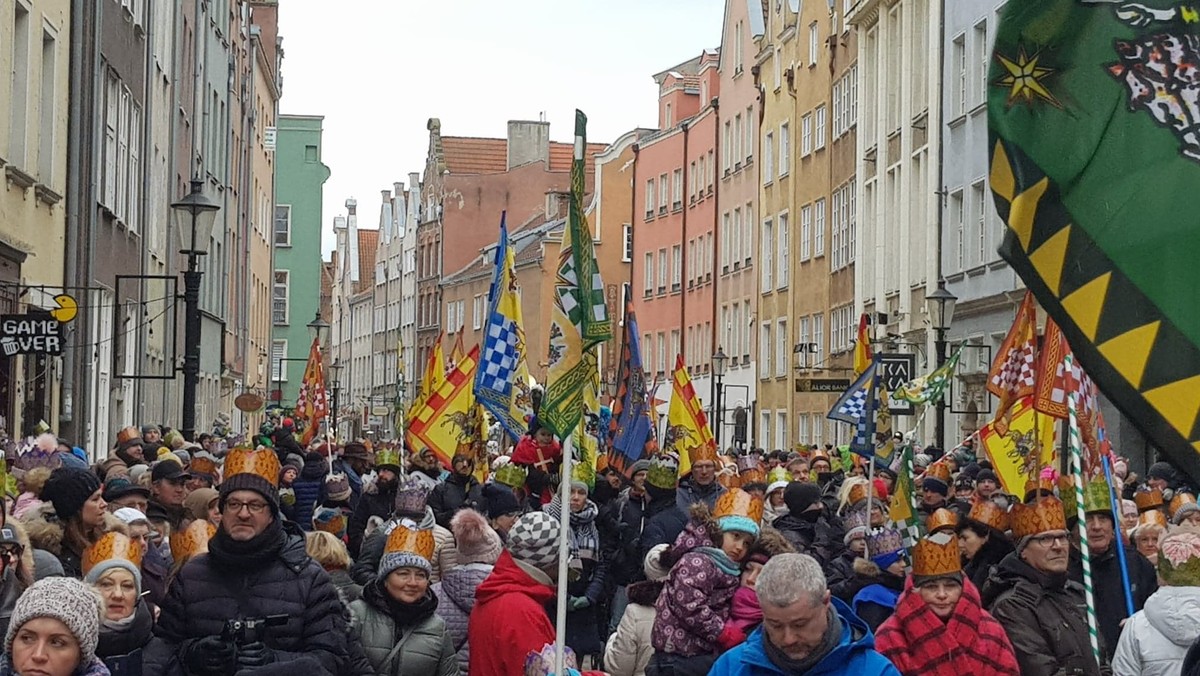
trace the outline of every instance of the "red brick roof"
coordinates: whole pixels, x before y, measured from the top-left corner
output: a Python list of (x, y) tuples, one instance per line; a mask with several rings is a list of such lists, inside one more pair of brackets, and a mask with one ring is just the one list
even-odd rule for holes
[[(442, 136), (441, 141), (445, 165), (452, 175), (469, 175), (495, 173), (503, 173), (507, 171), (507, 139)], [(573, 145), (569, 143), (550, 142), (550, 171), (565, 172), (570, 170), (573, 154)], [(587, 159), (586, 171), (594, 173), (594, 156), (607, 148), (607, 144), (589, 143), (586, 152)]]
[(360, 282), (355, 292), (372, 288), (374, 284), (376, 253), (379, 231), (371, 229), (358, 229), (359, 266)]

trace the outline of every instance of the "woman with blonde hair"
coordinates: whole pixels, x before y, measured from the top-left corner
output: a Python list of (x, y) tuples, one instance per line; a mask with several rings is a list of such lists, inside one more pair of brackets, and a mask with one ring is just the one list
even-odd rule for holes
[(306, 544), (306, 553), (329, 574), (335, 587), (347, 605), (361, 598), (363, 587), (350, 578), (349, 569), (352, 562), (345, 543), (332, 533), (315, 529), (305, 534)]

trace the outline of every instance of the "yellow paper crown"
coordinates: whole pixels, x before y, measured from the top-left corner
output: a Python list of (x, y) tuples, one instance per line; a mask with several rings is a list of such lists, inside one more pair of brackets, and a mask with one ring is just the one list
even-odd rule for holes
[(882, 502), (882, 497), (877, 488), (864, 480), (853, 484), (850, 489), (847, 497), (849, 505), (855, 505), (866, 500), (870, 494), (876, 503)]
[(218, 473), (218, 467), (216, 461), (210, 458), (202, 456), (194, 456), (190, 462), (189, 471), (195, 473), (204, 474), (215, 478)]
[(715, 443), (710, 442), (697, 445), (687, 449), (690, 461), (692, 465), (701, 462), (713, 462), (720, 466), (721, 462), (718, 456)]
[(961, 573), (962, 568), (957, 536), (951, 533), (934, 533), (919, 540), (913, 548), (912, 570), (914, 577), (938, 577)]
[(1032, 535), (1058, 530), (1066, 530), (1066, 520), (1062, 501), (1052, 497), (1044, 497), (1030, 504), (1017, 503), (1012, 506), (1011, 525), (1013, 537), (1017, 539)]
[(427, 560), (432, 560), (435, 547), (435, 543), (432, 529), (412, 529), (403, 525), (397, 525), (389, 534), (386, 542), (384, 555), (403, 552), (415, 554)]
[(968, 519), (981, 523), (1002, 533), (1009, 529), (1009, 514), (995, 503), (989, 500), (980, 500), (973, 505), (968, 515)]
[(728, 516), (741, 516), (746, 517), (757, 523), (761, 522), (764, 509), (762, 500), (738, 488), (731, 488), (718, 498), (713, 511), (713, 517), (717, 519)]
[(116, 559), (128, 561), (136, 568), (140, 569), (143, 556), (143, 552), (141, 546), (122, 533), (116, 532), (107, 532), (98, 540), (84, 551), (81, 563), (81, 569), (85, 576), (98, 564), (105, 561)]
[(1159, 526), (1163, 528), (1167, 528), (1169, 524), (1167, 517), (1161, 510), (1153, 509), (1139, 515), (1138, 526), (1139, 528), (1144, 526), (1155, 525)]
[(177, 562), (186, 560), (198, 554), (208, 552), (208, 541), (216, 534), (216, 527), (206, 520), (195, 520), (186, 529), (171, 534), (169, 541), (172, 557)]
[(1190, 504), (1197, 504), (1196, 497), (1188, 493), (1177, 493), (1171, 501), (1169, 507), (1169, 514), (1173, 519), (1183, 506)]
[(1134, 497), (1134, 501), (1140, 513), (1152, 510), (1156, 510), (1164, 505), (1163, 492), (1159, 489), (1155, 489), (1147, 490), (1143, 489), (1136, 492)]
[(277, 454), (271, 449), (250, 450), (243, 448), (236, 448), (227, 455), (225, 462), (224, 480), (228, 481), (231, 477), (241, 474), (253, 474), (266, 480), (271, 486), (278, 488), (281, 466)]
[(945, 528), (952, 530), (957, 526), (958, 520), (957, 514), (945, 508), (938, 508), (926, 519), (926, 529), (928, 533), (933, 533)]
[(941, 481), (945, 485), (949, 486), (951, 482), (951, 471), (949, 465), (945, 462), (939, 462), (929, 466), (926, 470), (925, 475), (925, 479), (933, 479)]

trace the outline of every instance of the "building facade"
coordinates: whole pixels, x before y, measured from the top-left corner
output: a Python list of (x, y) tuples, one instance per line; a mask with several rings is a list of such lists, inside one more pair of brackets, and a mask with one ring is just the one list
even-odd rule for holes
[(272, 303), (272, 342), (269, 371), (272, 383), (270, 401), (276, 405), (294, 406), (311, 344), (307, 325), (316, 315), (319, 305), (322, 264), (321, 229), (324, 184), (330, 175), (330, 169), (322, 163), (322, 116), (279, 115), (275, 159), (275, 189), (272, 236), (274, 251), (273, 277), (271, 281)]

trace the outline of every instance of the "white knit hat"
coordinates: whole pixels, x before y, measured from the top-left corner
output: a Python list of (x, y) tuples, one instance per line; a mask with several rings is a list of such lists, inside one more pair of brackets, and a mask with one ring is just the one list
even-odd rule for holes
[(669, 547), (666, 543), (662, 543), (651, 548), (648, 552), (644, 560), (644, 572), (648, 580), (652, 582), (659, 582), (667, 579), (670, 573), (670, 567), (663, 566), (661, 562), (661, 556)]
[(52, 618), (61, 621), (70, 631), (79, 643), (82, 655), (81, 664), (87, 665), (94, 659), (99, 636), (103, 601), (92, 587), (77, 579), (65, 577), (48, 577), (34, 583), (18, 598), (13, 609), (5, 641), (5, 652), (11, 656), (14, 638), (21, 627), (29, 621), (38, 618)]

